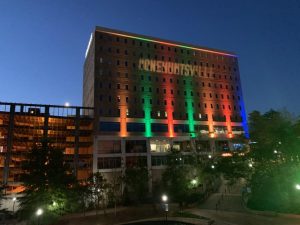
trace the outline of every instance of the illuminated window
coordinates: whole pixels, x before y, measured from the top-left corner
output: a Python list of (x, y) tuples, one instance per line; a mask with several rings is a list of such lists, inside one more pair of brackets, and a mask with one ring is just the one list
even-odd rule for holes
[(158, 117), (160, 117), (160, 111), (158, 111), (157, 114)]
[(167, 117), (167, 112), (165, 110), (165, 117)]
[(117, 99), (118, 102), (120, 102), (120, 96), (118, 96)]
[(129, 116), (129, 111), (130, 110), (126, 109), (126, 116)]
[(198, 116), (200, 120), (202, 117), (201, 113), (200, 112)]

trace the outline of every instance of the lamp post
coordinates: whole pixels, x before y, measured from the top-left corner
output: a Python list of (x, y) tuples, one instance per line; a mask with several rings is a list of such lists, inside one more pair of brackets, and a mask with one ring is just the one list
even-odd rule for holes
[(12, 202), (13, 200), (13, 213), (14, 215), (14, 211), (15, 203), (17, 199), (16, 197), (13, 197)]
[(162, 194), (162, 200), (164, 204), (165, 216), (167, 222), (168, 208), (168, 202), (167, 204), (168, 200), (168, 196), (164, 194), (163, 196)]
[(36, 212), (37, 220), (37, 225), (39, 225), (39, 218), (43, 213), (43, 211), (40, 207), (39, 210), (38, 208)]
[(295, 187), (297, 190), (300, 190), (300, 184), (296, 184)]

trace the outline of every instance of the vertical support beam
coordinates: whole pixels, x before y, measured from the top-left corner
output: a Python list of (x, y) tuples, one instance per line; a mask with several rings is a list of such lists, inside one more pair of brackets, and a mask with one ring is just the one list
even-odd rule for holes
[(73, 173), (76, 178), (77, 178), (78, 173), (79, 155), (79, 149), (80, 141), (79, 143), (80, 129), (80, 108), (78, 107), (76, 107), (75, 128), (75, 133), (74, 152), (74, 169)]
[(92, 173), (96, 173), (98, 170), (98, 154), (99, 150), (98, 147), (99, 147), (98, 143), (98, 139), (96, 135), (94, 137), (93, 147), (94, 145), (93, 150), (93, 164)]
[(170, 138), (174, 137), (174, 132), (173, 117), (173, 112), (171, 107), (169, 107), (168, 109), (167, 107), (167, 111), (168, 127), (168, 135)]
[[(122, 177), (126, 176), (125, 175), (126, 163), (126, 140), (127, 139), (123, 138), (121, 140), (121, 169)], [(123, 182), (122, 183), (122, 193), (123, 195), (124, 191), (125, 186)]]
[(11, 156), (12, 149), (13, 145), (13, 136), (14, 124), (15, 108), (15, 104), (11, 104), (10, 108), (9, 121), (7, 139), (7, 147), (5, 157), (4, 167), (3, 182), (4, 186), (6, 186), (8, 182), (9, 172), (9, 167)]
[(227, 114), (226, 117), (226, 124), (228, 136), (228, 138), (232, 138), (232, 128), (231, 123), (230, 114)]
[(151, 155), (150, 138), (147, 138), (146, 142), (147, 150), (147, 162), (148, 178), (148, 186), (149, 194), (153, 193), (152, 192), (152, 168)]
[(126, 175), (125, 174), (126, 162), (126, 141), (123, 137), (121, 140), (121, 162), (122, 176)]
[(210, 139), (209, 141), (210, 145), (210, 148), (212, 152), (212, 154), (215, 154), (216, 153), (216, 149), (215, 140), (214, 139)]
[(45, 106), (45, 112), (44, 123), (43, 134), (43, 138), (46, 139), (48, 138), (49, 120), (49, 106)]

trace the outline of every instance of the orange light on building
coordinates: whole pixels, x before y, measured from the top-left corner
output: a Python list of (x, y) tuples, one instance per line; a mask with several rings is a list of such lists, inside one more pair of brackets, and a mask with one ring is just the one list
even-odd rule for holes
[(232, 157), (232, 153), (222, 153), (221, 156), (224, 157)]
[(215, 138), (216, 136), (214, 132), (212, 132), (208, 135), (212, 138)]
[(126, 106), (121, 106), (120, 109), (120, 136), (122, 137), (126, 137), (127, 135), (127, 126), (126, 122), (127, 112)]
[(232, 132), (229, 132), (228, 135), (229, 138), (233, 138), (233, 136)]

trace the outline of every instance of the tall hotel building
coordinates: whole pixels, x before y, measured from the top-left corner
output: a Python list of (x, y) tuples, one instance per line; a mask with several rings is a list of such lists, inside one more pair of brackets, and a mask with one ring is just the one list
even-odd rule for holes
[(161, 172), (167, 161), (166, 157), (171, 148), (183, 151), (185, 156), (195, 152), (202, 154), (213, 154), (224, 153), (239, 147), (240, 137), (248, 135), (246, 121), (237, 56), (230, 52), (212, 49), (140, 35), (100, 27), (96, 27), (92, 34), (88, 45), (84, 67), (83, 92), (83, 107), (94, 107), (94, 138), (93, 171), (97, 171), (109, 173), (115, 171), (123, 172), (125, 168), (140, 164), (147, 166), (153, 180), (159, 179)]

